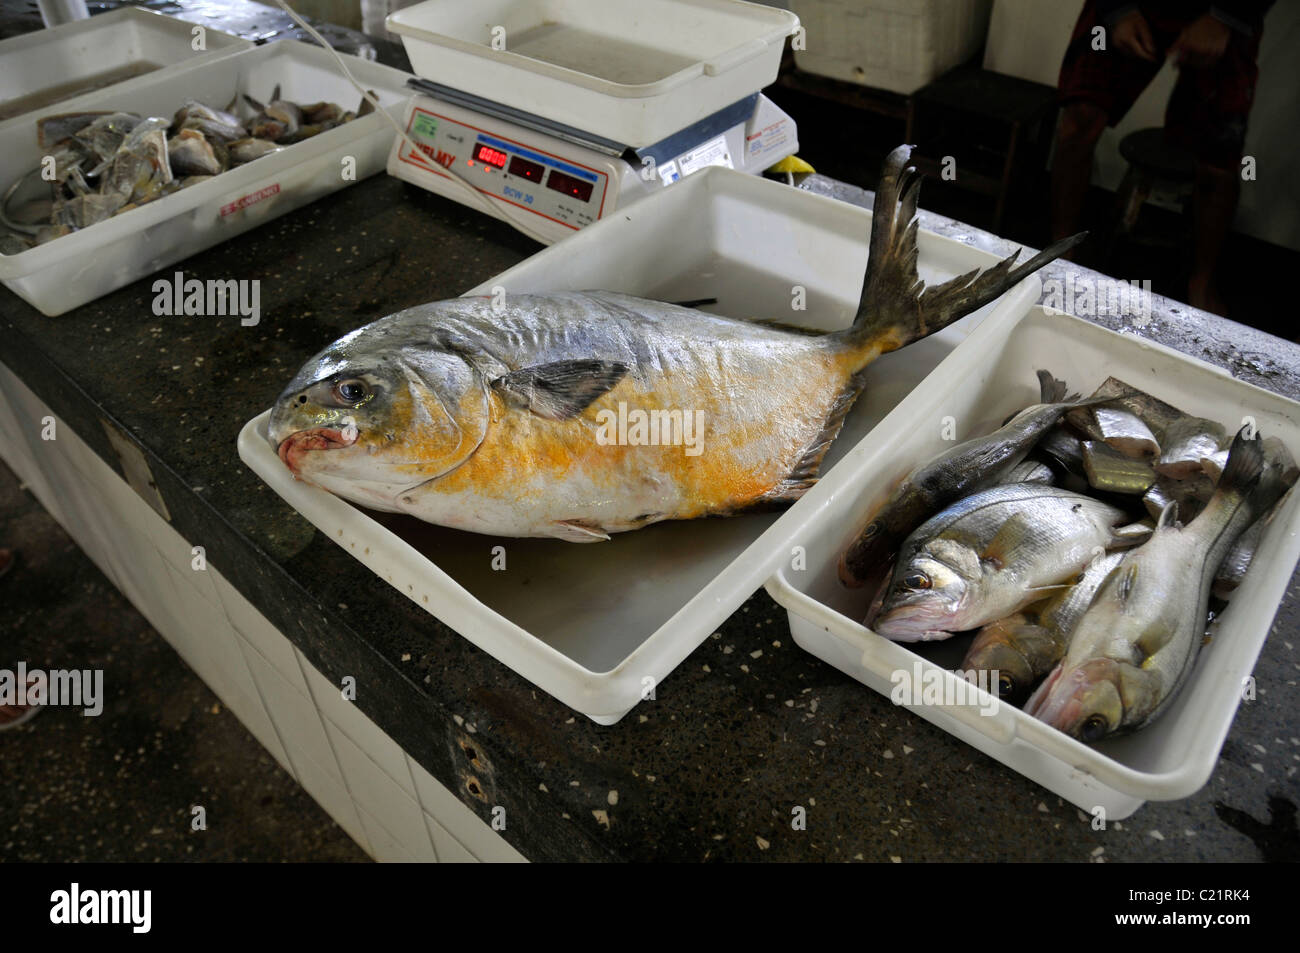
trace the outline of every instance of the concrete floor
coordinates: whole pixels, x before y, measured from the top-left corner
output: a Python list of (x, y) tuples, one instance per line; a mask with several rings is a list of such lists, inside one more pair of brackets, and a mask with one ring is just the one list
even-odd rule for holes
[[(0, 734), (6, 781), (0, 788), (0, 861), (367, 861), (367, 856), (264, 749), (77, 546), (4, 465), (0, 463), (0, 545), (18, 549), (18, 564), (0, 583), (0, 668), (13, 670), (20, 659), (31, 669), (103, 669), (104, 711), (99, 717), (85, 717), (79, 709), (48, 707), (24, 725)], [(191, 830), (194, 805), (205, 807), (207, 830)]]

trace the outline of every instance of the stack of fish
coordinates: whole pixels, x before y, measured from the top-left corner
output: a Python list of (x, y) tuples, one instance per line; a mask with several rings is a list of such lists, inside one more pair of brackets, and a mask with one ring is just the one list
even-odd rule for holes
[[(170, 120), (124, 112), (83, 112), (48, 116), (37, 121), (37, 139), (46, 161), (10, 185), (0, 203), (0, 220), (10, 233), (0, 236), (0, 254), (15, 254), (121, 213), (338, 126), (374, 109), (365, 98), (354, 113), (327, 101), (302, 105), (281, 98), (278, 85), (266, 105), (243, 95), (245, 119), (237, 114), (238, 97), (224, 111), (189, 99)], [(20, 189), (28, 193), (21, 209), (8, 209)]]
[(939, 640), (975, 632), (961, 667), (968, 677), (991, 676), (999, 695), (1070, 735), (1089, 742), (1143, 728), (1163, 712), (1186, 680), (1213, 617), (1241, 580), (1281, 498), (1300, 476), (1293, 456), (1279, 440), (1258, 435), (1249, 421), (1231, 442), (1222, 424), (1192, 416), (1111, 377), (1087, 400), (1061, 399), (1065, 386), (1040, 370), (1042, 402), (1023, 410), (997, 431), (958, 445), (908, 474), (841, 557), (840, 578), (848, 586), (879, 586), (866, 622), (887, 639), (910, 642)]

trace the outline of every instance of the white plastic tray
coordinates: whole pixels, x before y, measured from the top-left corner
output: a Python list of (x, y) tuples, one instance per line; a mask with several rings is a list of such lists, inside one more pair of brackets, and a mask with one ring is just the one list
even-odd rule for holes
[[(917, 388), (791, 514), (790, 538), (807, 548), (807, 570), (779, 569), (766, 589), (788, 611), (793, 638), (803, 648), (885, 695), (891, 694), (893, 672), (934, 668), (933, 658), (954, 669), (962, 660), (948, 643), (937, 643), (922, 656), (861, 626), (870, 593), (842, 588), (837, 579), (837, 559), (871, 509), (883, 499), (899, 476), (950, 446), (940, 438), (943, 417), (957, 420), (959, 440), (993, 429), (1008, 415), (1038, 399), (1034, 370), (1043, 367), (1085, 394), (1113, 375), (1193, 414), (1220, 421), (1235, 431), (1245, 415), (1253, 415), (1263, 436), (1279, 436), (1293, 451), (1300, 451), (1300, 404), (1239, 381), (1219, 369), (1162, 346), (1036, 307), (1023, 315), (1006, 309), (983, 324)], [(1210, 644), (1203, 648), (1189, 681), (1161, 718), (1139, 733), (1088, 747), (1007, 704), (990, 716), (979, 715), (978, 706), (914, 707), (916, 713), (1089, 812), (1100, 805), (1112, 820), (1128, 816), (1146, 800), (1173, 800), (1192, 794), (1208, 780), (1250, 674), (1300, 554), (1300, 498), (1293, 494), (1274, 522)]]
[[(786, 37), (798, 28), (798, 19), (788, 11), (737, 0), (541, 0), (428, 0), (388, 16), (387, 29), (401, 37), (415, 72), (422, 77), (635, 147), (652, 145), (775, 81)], [(498, 36), (505, 48), (492, 48)]]
[[(788, 551), (788, 533), (773, 514), (659, 524), (594, 545), (481, 536), (368, 513), (293, 478), (265, 439), (267, 412), (247, 423), (239, 437), (239, 455), (265, 482), (326, 535), (420, 606), (547, 692), (602, 724), (614, 723), (639, 702), (646, 685), (660, 682), (770, 575)], [(865, 264), (871, 214), (860, 208), (727, 169), (712, 167), (589, 227), (468, 292), (483, 295), (499, 284), (512, 293), (601, 288), (672, 300), (719, 297), (715, 311), (733, 316), (775, 319), (827, 329), (846, 326), (857, 308)], [(869, 368), (867, 387), (826, 460), (830, 467), (925, 376), (985, 316), (978, 312), (935, 336), (880, 359)], [(919, 240), (921, 277), (935, 281), (994, 262), (995, 256), (923, 231)], [(807, 289), (807, 311), (790, 310), (793, 285)], [(506, 547), (507, 571), (492, 571), (492, 546)]]
[[(384, 118), (376, 112), (128, 212), (15, 255), (0, 257), (0, 281), (48, 316), (58, 315), (383, 169), (394, 131)], [(295, 41), (283, 41), (141, 78), (58, 104), (58, 113), (108, 108), (169, 117), (190, 97), (222, 108), (241, 91), (263, 100), (278, 83), (287, 99), (310, 102), (330, 100), (354, 110), (361, 98), (322, 48)], [(0, 126), (0, 188), (38, 165), (40, 155), (33, 124), (23, 122)], [(360, 82), (374, 90), (388, 112), (396, 113), (409, 95), (405, 88), (408, 73), (349, 56), (349, 67)], [(344, 179), (344, 157), (355, 159), (355, 179)]]
[(141, 8), (126, 7), (82, 20), (0, 41), (0, 121), (33, 120), (39, 115), (57, 111), (55, 104), (138, 76), (253, 47), (253, 42), (203, 26), (204, 50), (196, 51), (193, 47), (195, 25)]

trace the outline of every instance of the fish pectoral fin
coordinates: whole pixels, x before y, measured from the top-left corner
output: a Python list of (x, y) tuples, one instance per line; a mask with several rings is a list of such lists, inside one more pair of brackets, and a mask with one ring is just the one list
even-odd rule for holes
[(549, 526), (550, 533), (557, 538), (574, 543), (589, 543), (609, 541), (610, 536), (592, 522), (579, 519), (573, 520), (553, 521)]
[(1053, 584), (1029, 587), (1025, 587), (1023, 591), (1028, 594), (1033, 594), (1034, 598), (1031, 602), (1024, 604), (1027, 606), (1037, 602), (1042, 601), (1047, 597), (1072, 587), (1073, 583), (1062, 583), (1058, 584)]
[(1028, 519), (1021, 512), (1012, 516), (1002, 524), (980, 554), (981, 564), (987, 564), (997, 571), (1011, 564), (1016, 551), (1031, 534), (1032, 528)]
[(490, 385), (512, 403), (546, 419), (563, 420), (574, 417), (597, 399), (615, 387), (630, 369), (628, 365), (619, 362), (579, 359), (532, 366), (513, 371), (492, 381)]

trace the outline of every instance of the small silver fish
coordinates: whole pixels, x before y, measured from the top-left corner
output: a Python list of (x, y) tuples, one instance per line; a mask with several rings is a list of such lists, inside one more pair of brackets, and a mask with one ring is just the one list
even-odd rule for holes
[(903, 544), (875, 631), (895, 641), (926, 641), (947, 639), (952, 633), (976, 628), (1012, 614), (1051, 593), (1058, 592), (1086, 567), (1098, 551), (1134, 545), (1148, 537), (1151, 529), (1140, 524), (1127, 525), (1123, 511), (1091, 497), (1040, 484), (1002, 485), (968, 496), (920, 526)]
[(1000, 482), (1013, 482), (1006, 477), (1024, 458), (1047, 427), (1052, 427), (1064, 413), (1078, 406), (1077, 395), (1066, 396), (1066, 385), (1044, 370), (1038, 370), (1040, 402), (1017, 412), (998, 430), (966, 440), (913, 469), (892, 492), (886, 501), (874, 510), (852, 544), (840, 555), (839, 576), (844, 585), (855, 588), (876, 580), (903, 540), (930, 516), (964, 496)]
[(1158, 474), (1175, 479), (1186, 479), (1203, 472), (1202, 460), (1217, 453), (1227, 445), (1228, 439), (1225, 428), (1217, 422), (1197, 417), (1188, 416), (1171, 423), (1167, 430), (1159, 462), (1154, 466)]
[(1136, 414), (1121, 407), (1102, 406), (1091, 409), (1101, 441), (1119, 453), (1134, 459), (1149, 461), (1159, 457), (1160, 445), (1152, 431)]
[(995, 687), (999, 697), (1009, 700), (1022, 697), (1060, 662), (1065, 653), (1075, 626), (1086, 611), (1105, 577), (1124, 557), (1122, 550), (1095, 557), (1068, 588), (1007, 618), (985, 625), (975, 637), (960, 667), (969, 679), (972, 673), (996, 673)]
[(1084, 469), (1090, 485), (1096, 489), (1107, 492), (1138, 495), (1144, 494), (1156, 480), (1156, 475), (1149, 462), (1126, 455), (1112, 448), (1109, 444), (1097, 441), (1086, 440), (1081, 444)]
[(282, 147), (269, 140), (253, 138), (246, 138), (229, 143), (228, 150), (231, 161), (235, 164), (243, 164), (273, 153), (280, 151)]
[(1065, 657), (1026, 704), (1026, 712), (1072, 736), (1090, 742), (1145, 726), (1165, 709), (1189, 675), (1205, 632), (1212, 581), (1222, 559), (1251, 518), (1248, 496), (1259, 479), (1264, 460), (1260, 441), (1238, 435), (1231, 446), (1231, 459), (1213, 499), (1196, 519), (1184, 527), (1175, 522), (1173, 504), (1166, 509), (1149, 541), (1130, 552), (1107, 577), (1076, 628)]
[(1053, 485), (1056, 479), (1055, 473), (1050, 466), (1039, 461), (1026, 459), (1017, 464), (1000, 482), (1009, 484), (1020, 483), (1040, 483), (1046, 485)]
[(169, 163), (174, 176), (182, 177), (198, 175), (212, 176), (222, 171), (222, 165), (212, 146), (199, 131), (189, 128), (182, 128), (178, 135), (169, 140), (167, 146)]

